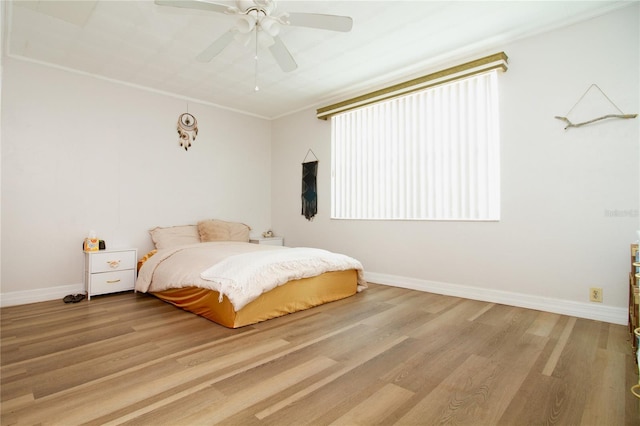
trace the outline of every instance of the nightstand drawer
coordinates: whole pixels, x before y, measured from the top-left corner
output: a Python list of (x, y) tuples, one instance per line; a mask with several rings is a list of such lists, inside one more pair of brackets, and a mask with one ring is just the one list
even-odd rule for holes
[(94, 295), (118, 292), (122, 291), (133, 290), (135, 283), (135, 270), (131, 269), (128, 270), (89, 274), (87, 278), (89, 282), (90, 294)]
[(93, 253), (91, 255), (89, 265), (89, 273), (98, 273), (132, 269), (136, 269), (136, 252), (132, 250), (126, 251), (113, 251)]

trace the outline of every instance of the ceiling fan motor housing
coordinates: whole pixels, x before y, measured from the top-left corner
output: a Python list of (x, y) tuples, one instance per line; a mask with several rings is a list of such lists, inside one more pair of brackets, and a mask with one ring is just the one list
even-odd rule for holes
[(252, 9), (257, 9), (263, 11), (267, 16), (275, 10), (275, 2), (271, 0), (237, 0), (236, 3), (240, 11), (246, 12)]

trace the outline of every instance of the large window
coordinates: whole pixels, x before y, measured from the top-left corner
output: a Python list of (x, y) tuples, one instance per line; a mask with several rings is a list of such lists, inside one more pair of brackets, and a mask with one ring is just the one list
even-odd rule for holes
[(500, 220), (500, 170), (497, 72), (495, 70), (345, 112), (332, 116), (332, 196), (331, 217), (338, 219), (442, 220)]

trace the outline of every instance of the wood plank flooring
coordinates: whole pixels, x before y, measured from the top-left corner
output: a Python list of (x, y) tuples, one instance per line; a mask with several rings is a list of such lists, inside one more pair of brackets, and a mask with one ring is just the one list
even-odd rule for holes
[(1, 425), (77, 425), (187, 425), (210, 424), (251, 425), (406, 425), (459, 424), (488, 425), (640, 425), (640, 402), (628, 389), (639, 380), (626, 327), (525, 309), (372, 284), (369, 289), (350, 298), (241, 329), (230, 330), (143, 294), (126, 293), (96, 297), (76, 304), (54, 301), (1, 309), (0, 414)]

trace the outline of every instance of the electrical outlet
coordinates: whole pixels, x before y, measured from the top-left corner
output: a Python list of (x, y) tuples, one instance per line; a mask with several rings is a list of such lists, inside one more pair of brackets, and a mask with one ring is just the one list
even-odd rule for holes
[(603, 292), (602, 288), (598, 288), (592, 287), (589, 291), (589, 297), (591, 302), (597, 302), (602, 303), (603, 299)]

